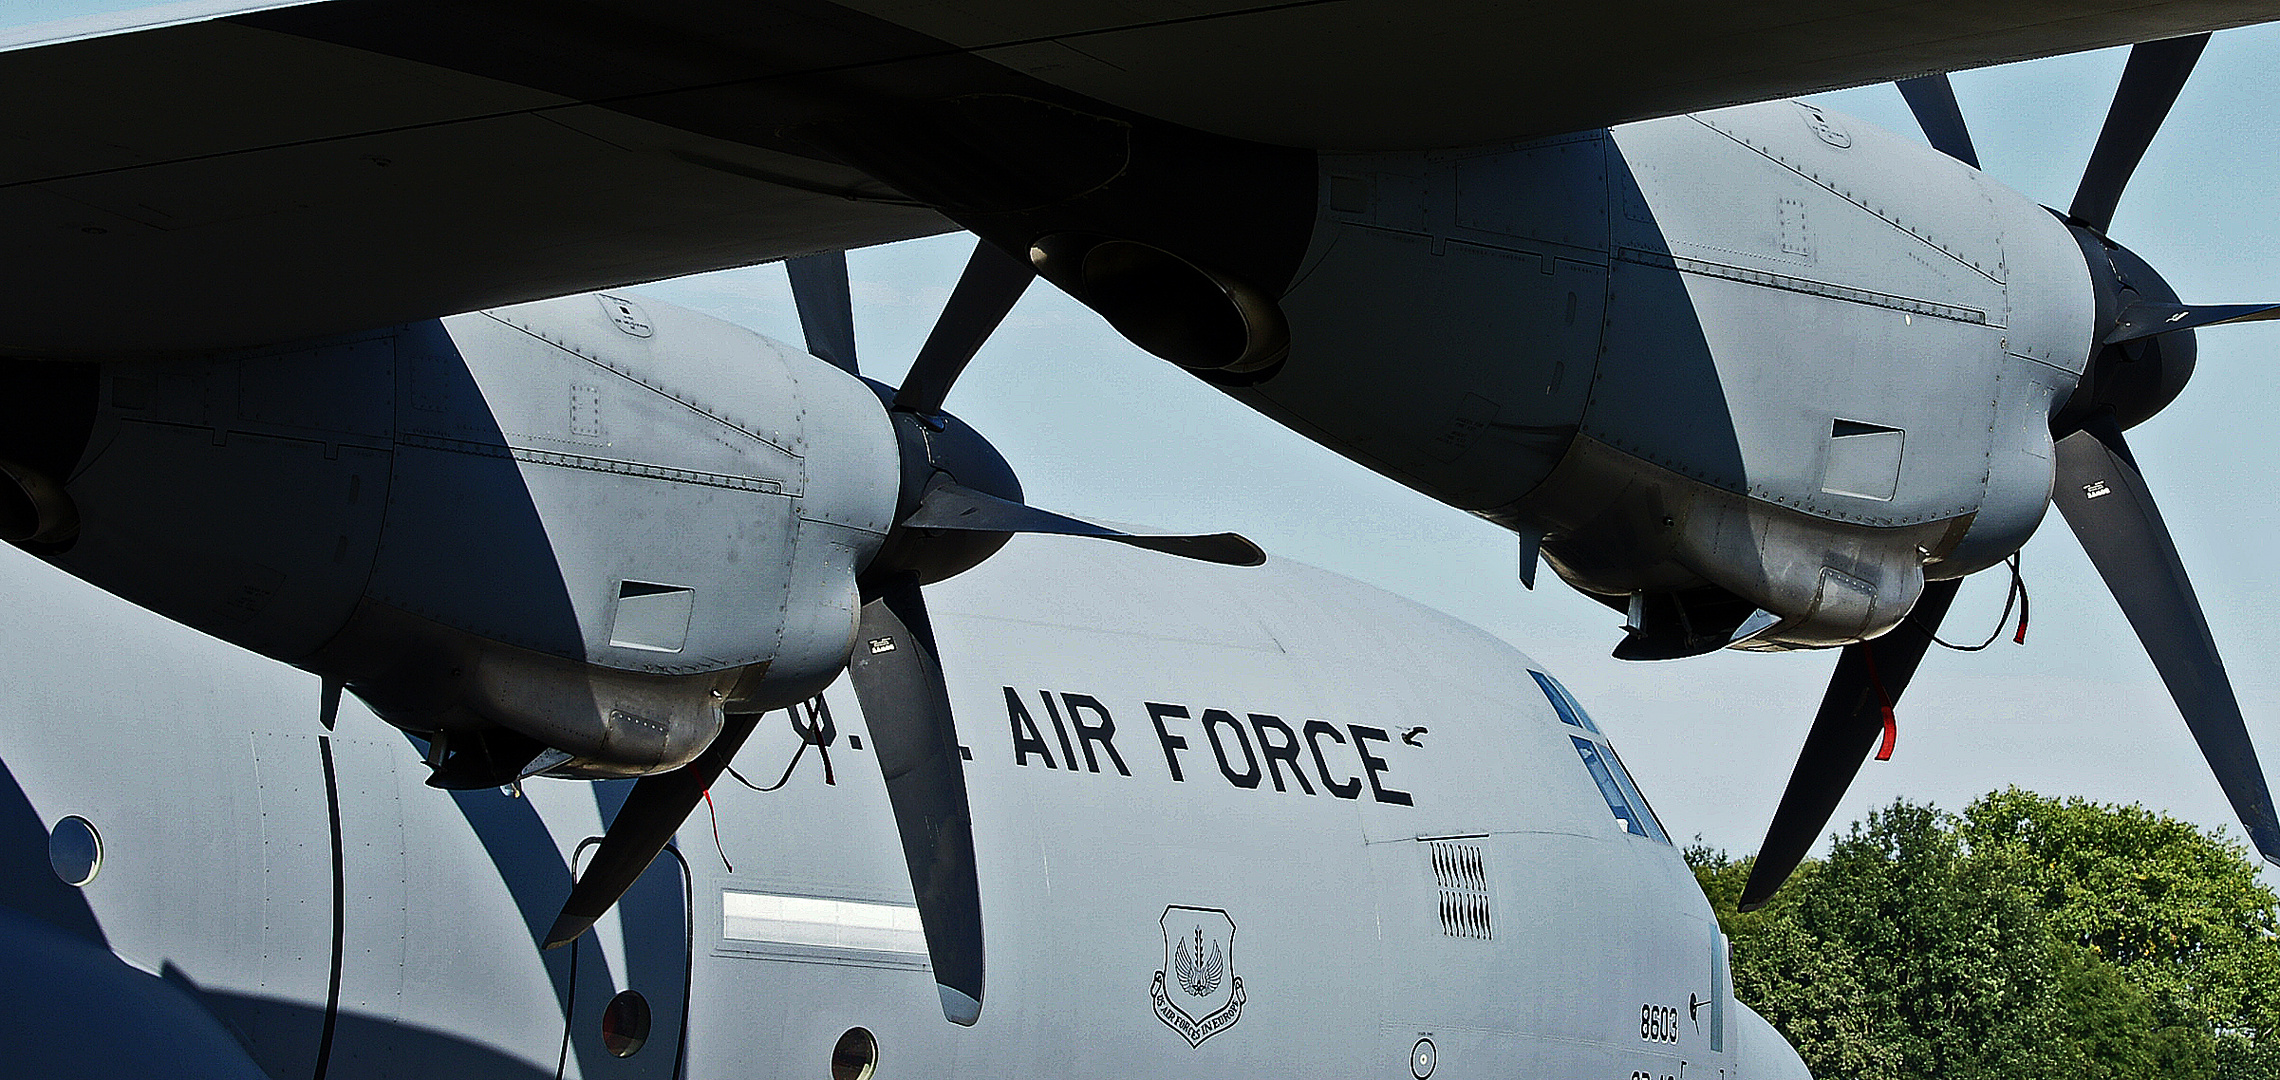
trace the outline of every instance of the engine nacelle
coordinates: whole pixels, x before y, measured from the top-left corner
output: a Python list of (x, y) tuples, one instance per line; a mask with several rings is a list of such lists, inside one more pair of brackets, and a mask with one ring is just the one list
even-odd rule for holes
[(1564, 580), (1634, 615), (1624, 656), (1671, 656), (1729, 645), (1769, 648), (1839, 645), (1884, 634), (1912, 609), (1927, 580), (1973, 573), (2016, 551), (2043, 518), (2053, 477), (2050, 420), (2083, 371), (2093, 317), (2082, 255), (2062, 222), (2029, 200), (1929, 148), (1803, 103), (1777, 102), (1478, 151), (1324, 156), (1315, 233), (1295, 279), (1277, 302), (1289, 332), (1288, 359), (1262, 377), (1222, 387), (1256, 409), (1409, 486), (1534, 538)]
[(681, 766), (714, 739), (726, 708), (771, 709), (815, 693), (837, 674), (854, 639), (856, 573), (877, 549), (891, 522), (900, 478), (895, 438), (876, 396), (858, 380), (795, 349), (703, 315), (617, 296), (577, 296), (264, 351), (188, 361), (103, 364), (91, 439), (64, 489), (79, 520), (71, 541), (32, 548), (75, 575), (202, 631), (344, 683), (393, 724), (429, 738), (440, 785), (477, 786), (542, 768), (563, 776), (626, 776)]

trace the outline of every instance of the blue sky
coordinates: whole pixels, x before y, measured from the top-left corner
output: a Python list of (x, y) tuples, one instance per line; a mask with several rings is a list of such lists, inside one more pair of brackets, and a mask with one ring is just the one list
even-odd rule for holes
[(152, 4), (138, 0), (10, 0), (0, 8), (0, 47), (67, 39), (134, 27), (149, 26), (310, 2), (314, 0), (176, 0), (172, 3)]
[[(1755, 849), (1834, 660), (1834, 654), (1720, 655), (1667, 664), (1629, 665), (1610, 659), (1618, 617), (1546, 576), (1535, 593), (1519, 588), (1510, 534), (1409, 492), (1278, 427), (1125, 343), (1090, 313), (1042, 285), (1026, 298), (958, 387), (949, 406), (990, 436), (1019, 470), (1033, 502), (1065, 511), (1177, 529), (1238, 528), (1277, 554), (1330, 568), (1460, 616), (1522, 647), (1563, 678), (1602, 719), (1671, 831), (1737, 850)], [(1838, 817), (1846, 821), (1900, 794), (1953, 807), (2004, 783), (2109, 801), (2142, 802), (2205, 825), (2231, 825), (2231, 814), (2128, 628), (2055, 513), (2024, 553), (2035, 614), (2029, 647), (1931, 656), (1902, 705), (1897, 758), (1866, 767)], [(2197, 583), (2261, 747), (2280, 766), (2280, 674), (2269, 613), (2280, 611), (2280, 566), (2266, 556), (2280, 527), (2280, 442), (2265, 430), (2280, 398), (2280, 322), (2203, 331), (2199, 372), (2180, 400), (2130, 436)], [(2220, 33), (2121, 204), (2112, 235), (2152, 261), (2189, 302), (2280, 300), (2280, 157), (2279, 28)], [(1958, 74), (1954, 82), (1988, 172), (2046, 205), (2068, 203), (2124, 61), (2123, 49)], [(853, 253), (860, 343), (873, 377), (898, 379), (961, 267), (968, 241), (949, 236)], [(786, 340), (800, 340), (780, 267), (760, 267), (644, 287), (643, 293), (714, 312)], [(123, 0), (17, 0), (0, 8), (0, 42), (27, 26), (147, 7)], [(1896, 92), (1882, 85), (1816, 96), (1818, 103), (1912, 136), (1916, 130)], [(1953, 637), (1976, 638), (1991, 629), (2002, 599), (2001, 581), (1968, 582), (1949, 625)], [(269, 7), (254, 0), (200, 0), (174, 9)]]

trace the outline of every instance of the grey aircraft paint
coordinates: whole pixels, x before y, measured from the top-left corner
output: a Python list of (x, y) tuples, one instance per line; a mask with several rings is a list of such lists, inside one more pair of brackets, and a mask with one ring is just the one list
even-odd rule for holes
[[(530, 1072), (636, 1076), (790, 1061), (831, 1039), (844, 1059), (907, 1053), (915, 1071), (1345, 1070), (1374, 1059), (1423, 1077), (1514, 1064), (1556, 1072), (1760, 1067), (1733, 1057), (1767, 1031), (1728, 999), (1718, 940), (1653, 817), (1588, 719), (1522, 659), (1297, 571), (1221, 580), (1024, 544), (1027, 579), (945, 607), (943, 653), (974, 764), (911, 755), (914, 708), (864, 722), (844, 691), (809, 712), (817, 758), (901, 760), (866, 794), (868, 772), (731, 799), (714, 864), (676, 851), (638, 878), (610, 844), (743, 744), (803, 750), (776, 720), (868, 645), (881, 595), (903, 641), (931, 651), (918, 578), (957, 560), (881, 543), (958, 527), (918, 512), (922, 482), (970, 466), (1019, 489), (976, 436), (926, 409), (881, 417), (861, 384), (789, 349), (605, 295), (421, 322), (457, 308), (964, 224), (1095, 308), (1126, 334), (1343, 451), (1513, 529), (1573, 584), (1629, 610), (1633, 659), (1735, 647), (1859, 646), (2023, 542), (2052, 491), (2051, 431), (2122, 285), (2159, 278), (2105, 241), (2097, 211), (2063, 226), (1974, 172), (1820, 110), (1777, 103), (1511, 147), (1347, 158), (1317, 137), (1245, 142), (1180, 102), (994, 54), (972, 27), (826, 6), (653, 5), (644, 35), (502, 5), (343, 1), (9, 53), (9, 76), (151, 73), (184, 92), (122, 96), (228, 119), (221, 131), (138, 112), (121, 139), (40, 136), (6, 219), (38, 255), (11, 353), (10, 533), (30, 551), (187, 625), (324, 676), (313, 710), (200, 670), (148, 671), (205, 646), (173, 628), (92, 694), (34, 665), (9, 756), (26, 864), (51, 826), (53, 875), (13, 883), (26, 980), (117, 988), (149, 1031), (198, 1045), (212, 1073)], [(593, 934), (550, 956), (526, 947), (584, 858), (633, 882)], [(2245, 733), (2187, 712), (2252, 828), (2275, 834)], [(270, 79), (326, 67), (351, 89), (205, 104), (246, 84), (174, 68), (184, 54)], [(981, 906), (999, 987), (986, 1022), (967, 1033), (904, 1001), (934, 953), (950, 1020), (974, 1021), (982, 970)], [(55, 1051), (101, 1074), (154, 1047), (80, 1042)], [(1553, 129), (1670, 112), (1669, 92), (1596, 109)], [(2165, 538), (2150, 503), (2106, 528), (2117, 549)], [(492, 787), (531, 774), (665, 777), (638, 785)], [(623, 41), (690, 37), (654, 70), (624, 65)], [(25, 1003), (35, 1030), (71, 1032), (69, 996)], [(617, 209), (547, 175), (656, 192)], [(1144, 1016), (1114, 992), (1124, 956), (1147, 971)], [(2076, 431), (2134, 472), (2110, 416)], [(2191, 340), (2142, 348), (2181, 386)], [(421, 748), (358, 711), (334, 727), (344, 684)], [(124, 746), (99, 711), (125, 699), (142, 725)], [(2147, 608), (2198, 625), (2189, 590)], [(994, 704), (1007, 723), (995, 773), (984, 732)], [(727, 864), (746, 843), (771, 857), (738, 876)], [(1112, 610), (1119, 575), (1150, 582)], [(83, 285), (124, 279), (144, 303)]]
[[(1690, 875), (1641, 803), (1638, 836), (1614, 815), (1586, 760), (1619, 770), (1605, 737), (1563, 721), (1527, 659), (1496, 640), (1412, 604), (1302, 566), (1227, 569), (1079, 541), (1039, 538), (935, 589), (937, 620), (966, 744), (992, 971), (990, 1008), (974, 1029), (943, 1024), (910, 912), (910, 887), (858, 704), (842, 683), (828, 691), (825, 754), (772, 713), (736, 763), (766, 794), (723, 781), (712, 793), (720, 846), (702, 814), (611, 916), (572, 950), (537, 950), (582, 845), (599, 831), (623, 782), (527, 781), (522, 792), (427, 790), (417, 746), (354, 705), (330, 734), (318, 723), (315, 680), (91, 591), (20, 554), (0, 564), (23, 615), (6, 627), (6, 854), (25, 869), (4, 885), (10, 1001), (47, 1076), (115, 1076), (139, 1054), (164, 1055), (171, 1075), (250, 1075), (407, 1076), (586, 1076), (824, 1075), (840, 1035), (861, 1026), (877, 1039), (878, 1075), (1391, 1075), (1429, 1054), (1431, 1076), (1568, 1075), (1803, 1076), (1793, 1054), (1729, 993), (1716, 926)], [(41, 866), (49, 828), (69, 815), (94, 823), (103, 859), (91, 882), (74, 889)], [(82, 999), (40, 993), (23, 975), (136, 983), (145, 1002), (90, 1028)], [(626, 988), (651, 1004), (649, 1044), (624, 1060), (603, 1051), (599, 1010)]]

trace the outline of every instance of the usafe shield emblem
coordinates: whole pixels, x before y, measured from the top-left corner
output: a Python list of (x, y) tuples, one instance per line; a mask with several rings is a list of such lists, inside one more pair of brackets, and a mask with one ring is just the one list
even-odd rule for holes
[(1169, 905), (1160, 920), (1165, 946), (1164, 967), (1155, 973), (1151, 991), (1156, 1016), (1194, 1046), (1237, 1023), (1246, 1000), (1243, 980), (1234, 974), (1234, 923), (1224, 910)]

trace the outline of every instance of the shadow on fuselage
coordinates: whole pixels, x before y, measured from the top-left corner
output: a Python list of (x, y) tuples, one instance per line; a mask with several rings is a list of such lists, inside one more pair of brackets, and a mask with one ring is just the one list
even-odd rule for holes
[[(554, 1068), (537, 1066), (460, 1035), (409, 1024), (393, 1018), (368, 1016), (344, 1009), (335, 1018), (336, 1045), (342, 1048), (330, 1061), (324, 1075), (331, 1078), (396, 1077), (467, 1077), (488, 1080), (555, 1080)], [(323, 1026), (325, 1010), (257, 996), (202, 990), (198, 994), (219, 1015), (262, 1013), (288, 1024), (313, 1029)]]
[(82, 892), (60, 881), (50, 865), (48, 854), (51, 825), (42, 822), (5, 762), (0, 760), (0, 903), (101, 946), (109, 944)]
[[(325, 1007), (201, 984), (195, 974), (170, 965), (162, 977), (139, 970), (112, 954), (100, 921), (81, 890), (63, 883), (47, 863), (49, 825), (43, 822), (5, 762), (0, 762), (0, 905), (37, 923), (21, 923), (0, 914), (0, 930), (17, 952), (12, 968), (22, 974), (53, 968), (51, 981), (104, 989), (108, 1005), (62, 1021), (77, 1031), (92, 1022), (150, 1026), (146, 1041), (176, 1044), (180, 1053), (222, 1054), (209, 1036), (222, 1031), (246, 1059), (274, 1075), (307, 1075), (317, 1061), (328, 1021)], [(517, 1078), (555, 1076), (484, 1043), (478, 1035), (442, 1031), (341, 1007), (333, 1017), (327, 1075), (335, 1078), (409, 1074)], [(512, 895), (532, 951), (570, 889), (571, 875), (554, 837), (529, 801), (484, 791), (432, 794), (455, 802)], [(626, 973), (618, 974), (590, 935), (577, 944), (576, 985), (649, 987), (686, 984), (687, 902), (675, 872), (644, 876), (617, 908), (627, 935)], [(572, 949), (540, 953), (563, 1017), (594, 1015), (607, 998), (583, 1000), (573, 982)], [(596, 783), (593, 794), (604, 821), (614, 817), (632, 781)], [(571, 1038), (566, 1051), (592, 1072), (604, 1052), (593, 1038)], [(86, 947), (42, 945), (52, 930), (84, 942)], [(120, 1053), (140, 1052), (144, 1036), (117, 1047)], [(205, 1075), (184, 1058), (180, 1075)], [(649, 1053), (677, 1054), (676, 1045), (651, 1046)], [(659, 1028), (680, 1031), (677, 1016)], [(480, 983), (470, 983), (464, 993), (483, 993)]]

